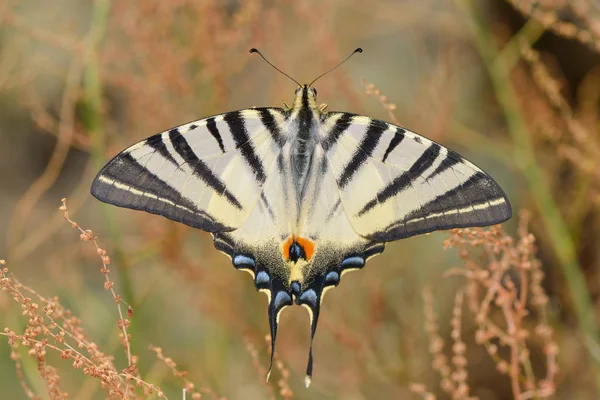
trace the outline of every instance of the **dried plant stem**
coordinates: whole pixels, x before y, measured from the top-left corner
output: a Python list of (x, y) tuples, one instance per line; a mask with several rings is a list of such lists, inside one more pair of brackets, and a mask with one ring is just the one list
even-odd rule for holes
[[(563, 2), (561, 7), (559, 2), (553, 4), (552, 0), (547, 2), (507, 0), (511, 5), (524, 16), (534, 20), (559, 36), (576, 40), (596, 51), (600, 51), (600, 33), (598, 28), (589, 17), (590, 9), (592, 5), (598, 3), (593, 1), (579, 1), (573, 0), (569, 2)], [(580, 21), (578, 24), (561, 20), (557, 11), (565, 11), (570, 10)]]
[(113, 287), (113, 283), (110, 279), (108, 266), (111, 262), (109, 257), (106, 255), (106, 251), (99, 246), (96, 239), (90, 230), (84, 230), (75, 222), (69, 216), (65, 198), (61, 199), (62, 205), (59, 210), (63, 213), (63, 217), (70, 223), (72, 227), (77, 229), (81, 232), (80, 239), (87, 241), (92, 241), (96, 249), (97, 253), (101, 258), (103, 266), (101, 270), (105, 278), (105, 289), (110, 291), (116, 303), (119, 316), (119, 327), (122, 331), (123, 337), (122, 339), (124, 344), (129, 367), (132, 367), (132, 359), (129, 335), (127, 331), (127, 328), (130, 324), (128, 319), (125, 319), (121, 304), (121, 296), (116, 293)]
[(155, 353), (158, 359), (164, 363), (171, 371), (174, 376), (183, 380), (184, 384), (185, 393), (193, 399), (200, 398), (202, 397), (202, 393), (208, 395), (215, 400), (219, 400), (220, 398), (214, 391), (207, 387), (202, 386), (196, 389), (196, 385), (187, 378), (187, 371), (179, 370), (175, 362), (172, 358), (164, 356), (162, 348), (151, 345), (148, 348)]
[(33, 399), (40, 399), (29, 386), (26, 381), (25, 375), (23, 371), (23, 366), (21, 361), (21, 357), (17, 350), (13, 347), (11, 350), (11, 359), (14, 360), (16, 373), (21, 386), (28, 398)]
[(261, 381), (267, 392), (269, 400), (277, 400), (274, 393), (273, 386), (264, 379), (267, 375), (267, 370), (263, 364), (259, 357), (258, 351), (253, 341), (248, 336), (244, 336), (246, 348), (251, 357), (253, 366), (257, 371)]
[[(14, 248), (12, 248), (11, 262), (17, 263), (26, 258), (36, 251), (40, 246), (55, 234), (60, 228), (64, 226), (64, 222), (62, 216), (58, 215), (54, 215), (43, 222), (33, 231), (29, 233), (19, 241)], [(77, 211), (89, 197), (89, 189), (88, 184), (80, 185), (66, 196), (70, 199), (70, 210), (73, 212)], [(91, 181), (94, 171), (92, 165), (88, 162), (83, 173), (82, 182)]]
[[(15, 362), (18, 377), (27, 397), (40, 399), (27, 384), (24, 374), (24, 368), (18, 353), (19, 347), (29, 348), (28, 355), (35, 359), (39, 374), (46, 383), (46, 389), (51, 398), (65, 398), (66, 394), (59, 389), (60, 378), (55, 367), (48, 364), (46, 354), (48, 349), (60, 354), (61, 359), (73, 359), (73, 368), (82, 370), (85, 375), (99, 379), (111, 397), (130, 398), (133, 394), (130, 388), (143, 387), (150, 393), (156, 392), (160, 398), (166, 398), (160, 389), (142, 380), (137, 372), (137, 367), (133, 361), (127, 367), (119, 372), (112, 362), (112, 357), (101, 352), (96, 344), (87, 338), (78, 318), (74, 317), (71, 312), (63, 307), (56, 297), (46, 298), (8, 274), (5, 261), (0, 259), (0, 289), (12, 297), (15, 302), (21, 304), (22, 314), (30, 320), (22, 335), (6, 327), (0, 334), (8, 338), (8, 342), (11, 347), (11, 357)], [(97, 247), (97, 252), (103, 263), (102, 271), (108, 280), (108, 270), (106, 266), (110, 261), (104, 250)], [(91, 232), (82, 230), (75, 222), (69, 220), (73, 227), (80, 229), (80, 239), (95, 242), (91, 237)], [(119, 308), (119, 296), (114, 293), (109, 279), (104, 287), (111, 290)], [(126, 332), (127, 320), (119, 319), (119, 328)], [(126, 390), (120, 389), (121, 385), (126, 385)], [(130, 386), (130, 382), (135, 382), (135, 386)], [(83, 349), (89, 354), (84, 355)], [(126, 338), (123, 343), (129, 343)]]
[[(79, 93), (79, 87), (82, 76), (86, 82), (90, 81), (90, 60), (96, 56), (96, 49), (104, 34), (110, 2), (106, 0), (97, 0), (93, 11), (92, 24), (85, 41), (85, 59), (82, 65), (79, 52), (75, 51), (72, 57), (70, 68), (66, 76), (66, 82), (61, 107), (61, 113), (58, 126), (57, 142), (51, 157), (43, 173), (30, 187), (20, 200), (16, 207), (8, 229), (7, 249), (15, 249), (20, 241), (28, 216), (41, 197), (56, 181), (61, 171), (72, 143), (74, 133), (75, 111), (75, 103)], [(98, 110), (99, 102), (95, 102), (96, 96), (87, 97), (93, 104), (92, 108)], [(99, 87), (99, 79), (96, 79), (94, 87)], [(9, 21), (16, 22), (19, 18), (13, 17)], [(71, 46), (78, 51), (81, 46)], [(38, 36), (47, 35), (38, 32)], [(9, 258), (16, 258), (11, 253)], [(30, 32), (31, 28), (25, 30)]]
[[(103, 96), (98, 52), (105, 32), (111, 5), (111, 0), (95, 0), (91, 28), (86, 43), (83, 89), (84, 93), (84, 108), (83, 122), (90, 136), (92, 163), (95, 170), (100, 170), (105, 161), (102, 126), (103, 114)], [(106, 222), (115, 258), (120, 266), (118, 272), (122, 287), (123, 295), (134, 304), (134, 298), (131, 280), (129, 276), (129, 263), (121, 245), (121, 238), (112, 208), (103, 207), (102, 211)]]
[(521, 50), (523, 43), (533, 44), (541, 37), (545, 30), (544, 26), (536, 20), (531, 19), (526, 21), (525, 25), (514, 35), (510, 39), (498, 54), (497, 58), (495, 62), (507, 70), (511, 70), (521, 59)]
[[(294, 398), (294, 393), (291, 389), (289, 385), (289, 380), (290, 372), (288, 368), (286, 368), (282, 361), (276, 355), (274, 358), (274, 364), (277, 370), (279, 370), (281, 377), (277, 382), (277, 384), (279, 387), (279, 394), (283, 400), (290, 400)], [(265, 343), (270, 346), (271, 339), (270, 335), (265, 335)]]
[[(451, 336), (454, 341), (452, 363), (448, 364), (442, 351), (443, 343), (438, 331), (431, 289), (424, 290), (426, 329), (430, 343), (430, 350), (433, 356), (432, 366), (441, 376), (441, 388), (455, 399), (466, 399), (470, 390), (467, 381), (467, 365), (466, 346), (461, 337), (461, 319), (464, 297), (477, 326), (474, 342), (484, 346), (500, 373), (508, 378), (513, 398), (518, 400), (550, 398), (556, 394), (557, 360), (558, 347), (553, 337), (555, 332), (548, 324), (545, 309), (548, 303), (548, 298), (541, 285), (544, 274), (540, 262), (536, 257), (535, 237), (528, 231), (529, 213), (520, 212), (518, 241), (506, 234), (499, 225), (486, 230), (479, 228), (453, 229), (450, 236), (444, 243), (444, 248), (458, 248), (465, 267), (448, 270), (446, 276), (459, 275), (465, 277), (465, 287), (459, 290), (455, 296)], [(542, 379), (537, 379), (532, 367), (529, 352), (538, 349), (541, 343), (546, 359), (546, 376)], [(429, 393), (423, 385), (418, 384), (410, 388), (413, 392), (423, 395)], [(508, 357), (499, 352), (503, 348), (509, 351)], [(481, 254), (478, 249), (483, 250), (485, 255), (483, 264)]]
[[(21, 198), (16, 206), (8, 228), (7, 243), (7, 249), (14, 249), (20, 240), (25, 227), (26, 222), (33, 209), (41, 197), (56, 181), (61, 171), (70, 147), (71, 139), (73, 135), (75, 103), (82, 72), (82, 66), (80, 60), (73, 56), (69, 70), (66, 77), (66, 84), (63, 95), (60, 114), (61, 114), (56, 145), (48, 163), (44, 171), (31, 185), (27, 191)], [(12, 253), (9, 253), (9, 258), (12, 258)]]
[[(102, 141), (102, 87), (99, 69), (99, 59), (98, 55), (100, 46), (105, 33), (111, 6), (111, 0), (95, 0), (90, 31), (85, 44), (84, 80), (83, 84), (85, 116), (83, 120), (91, 138), (92, 165), (98, 170), (104, 161), (104, 147)], [(120, 235), (115, 223), (114, 215), (110, 209), (104, 208), (105, 218), (109, 228), (109, 234), (115, 253), (115, 257), (120, 265), (118, 272), (124, 296), (133, 304), (134, 298), (131, 281), (128, 272), (128, 263), (121, 245)], [(128, 362), (131, 366), (131, 357), (127, 335), (124, 336), (127, 344)], [(119, 306), (119, 313), (122, 320), (122, 313)], [(131, 331), (135, 330), (130, 326)]]
[(85, 105), (84, 123), (92, 139), (92, 154), (95, 167), (100, 168), (104, 157), (103, 148), (101, 141), (102, 99), (102, 88), (99, 70), (98, 55), (99, 47), (103, 38), (107, 23), (111, 4), (110, 0), (95, 0), (91, 28), (85, 44), (84, 79), (83, 85)]
[[(510, 134), (514, 143), (514, 161), (521, 171), (530, 190), (546, 229), (549, 238), (553, 246), (567, 284), (585, 341), (598, 342), (599, 338), (597, 323), (594, 319), (594, 310), (577, 257), (575, 247), (567, 226), (553, 198), (542, 172), (537, 165), (529, 132), (515, 95), (510, 77), (510, 66), (504, 65), (498, 55), (495, 43), (488, 29), (484, 24), (469, 0), (456, 0), (457, 4), (464, 10), (472, 24), (474, 42), (488, 70), (499, 103), (504, 113)], [(597, 389), (600, 393), (600, 360), (590, 357)]]

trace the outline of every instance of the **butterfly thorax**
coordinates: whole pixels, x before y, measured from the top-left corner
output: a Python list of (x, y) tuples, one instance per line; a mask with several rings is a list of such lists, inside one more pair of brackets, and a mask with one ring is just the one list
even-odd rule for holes
[(292, 178), (296, 191), (298, 204), (302, 203), (306, 190), (308, 179), (313, 163), (313, 156), (315, 147), (317, 143), (318, 132), (320, 116), (321, 114), (317, 106), (316, 99), (316, 91), (307, 85), (302, 86), (296, 90), (296, 97), (291, 110), (289, 118), (292, 135), (292, 139), (289, 143), (289, 160)]

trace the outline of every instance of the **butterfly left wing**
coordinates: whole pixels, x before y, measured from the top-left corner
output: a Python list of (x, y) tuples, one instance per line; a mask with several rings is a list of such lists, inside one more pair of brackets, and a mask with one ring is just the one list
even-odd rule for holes
[(456, 153), (430, 140), (404, 128), (359, 115), (332, 112), (325, 117), (322, 145), (327, 153), (328, 162), (335, 179), (342, 205), (355, 231), (362, 236), (378, 242), (387, 242), (437, 230), (459, 227), (482, 226), (500, 223), (510, 218), (511, 208), (505, 193), (489, 175), (473, 164)]
[(285, 126), (285, 116), (283, 110), (272, 108), (257, 108), (230, 112), (182, 125), (151, 137), (124, 150), (103, 167), (92, 184), (91, 192), (99, 200), (119, 206), (150, 212), (210, 232), (230, 231), (239, 228), (249, 216), (259, 199), (264, 182), (275, 166), (275, 162), (285, 139), (280, 128)]

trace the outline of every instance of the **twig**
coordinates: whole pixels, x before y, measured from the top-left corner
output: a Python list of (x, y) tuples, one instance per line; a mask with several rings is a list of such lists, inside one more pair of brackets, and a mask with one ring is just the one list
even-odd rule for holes
[(124, 345), (128, 363), (128, 367), (133, 367), (130, 345), (130, 338), (127, 329), (130, 323), (128, 319), (125, 318), (121, 306), (121, 296), (117, 295), (113, 287), (114, 285), (109, 276), (109, 271), (108, 266), (111, 262), (110, 258), (107, 254), (106, 251), (99, 246), (96, 238), (91, 230), (85, 230), (69, 217), (68, 211), (66, 203), (66, 197), (61, 200), (62, 204), (59, 210), (63, 213), (63, 217), (70, 223), (72, 227), (79, 230), (81, 240), (86, 241), (90, 241), (94, 244), (97, 253), (101, 259), (103, 267), (100, 271), (104, 274), (105, 280), (104, 289), (110, 291), (117, 306), (119, 317), (118, 325), (120, 330), (122, 331), (122, 338)]
[[(67, 80), (63, 96), (61, 108), (61, 114), (57, 142), (51, 157), (42, 175), (34, 181), (19, 201), (16, 206), (8, 228), (7, 241), (7, 246), (11, 253), (21, 239), (24, 226), (33, 209), (41, 197), (54, 183), (60, 174), (68, 152), (71, 146), (71, 140), (73, 135), (74, 123), (75, 102), (77, 98), (77, 93), (82, 74), (82, 66), (79, 58), (73, 57), (69, 71), (67, 74)], [(12, 257), (12, 253), (8, 254)]]

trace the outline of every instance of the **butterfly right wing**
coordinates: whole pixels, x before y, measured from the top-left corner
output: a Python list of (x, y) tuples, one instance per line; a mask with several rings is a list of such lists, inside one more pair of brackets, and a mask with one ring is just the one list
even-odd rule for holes
[(284, 131), (280, 128), (286, 125), (284, 110), (273, 108), (257, 108), (230, 112), (183, 125), (153, 136), (130, 147), (119, 154), (103, 167), (92, 184), (91, 193), (101, 201), (123, 207), (150, 212), (210, 232), (232, 231), (240, 227), (249, 216), (260, 198), (263, 186), (285, 142)]
[(510, 218), (511, 208), (505, 193), (491, 177), (475, 165), (454, 152), (424, 137), (401, 127), (359, 115), (332, 112), (324, 121), (324, 135), (321, 143), (327, 153), (328, 162), (336, 181), (342, 206), (354, 229), (359, 235), (377, 242), (387, 242), (437, 230), (459, 227), (482, 226), (500, 223)]

